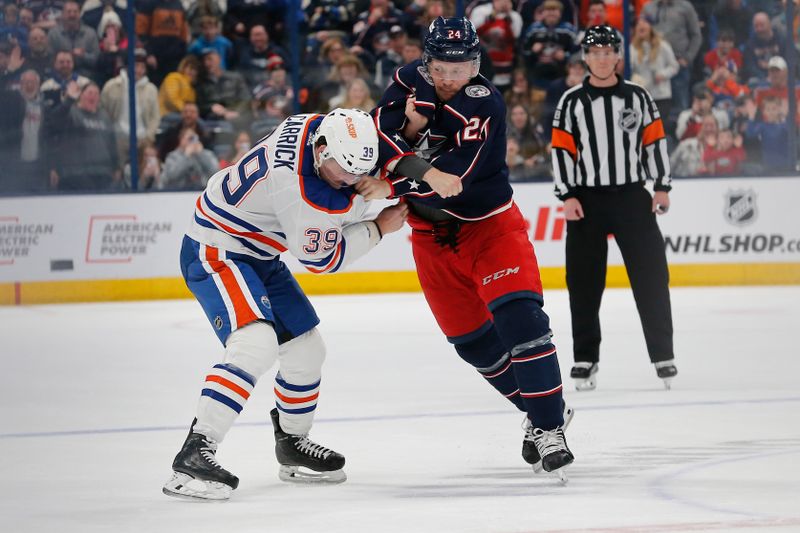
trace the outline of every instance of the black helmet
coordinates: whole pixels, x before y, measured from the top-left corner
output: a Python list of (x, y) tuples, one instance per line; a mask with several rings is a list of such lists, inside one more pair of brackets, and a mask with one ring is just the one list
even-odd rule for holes
[(463, 62), (477, 59), (480, 55), (480, 42), (474, 26), (470, 20), (465, 17), (444, 18), (440, 16), (431, 23), (428, 34), (424, 43), (423, 62), (427, 64), (432, 59), (450, 62)]
[(612, 27), (608, 25), (596, 25), (587, 29), (581, 42), (581, 46), (584, 52), (587, 52), (591, 46), (611, 47), (619, 53), (622, 40), (618, 32)]

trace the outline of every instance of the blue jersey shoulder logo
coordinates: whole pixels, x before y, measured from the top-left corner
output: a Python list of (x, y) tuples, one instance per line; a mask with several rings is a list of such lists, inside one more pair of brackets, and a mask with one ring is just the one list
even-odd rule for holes
[(486, 87), (482, 85), (470, 85), (465, 90), (466, 94), (471, 97), (478, 98), (489, 96), (491, 94), (490, 90)]

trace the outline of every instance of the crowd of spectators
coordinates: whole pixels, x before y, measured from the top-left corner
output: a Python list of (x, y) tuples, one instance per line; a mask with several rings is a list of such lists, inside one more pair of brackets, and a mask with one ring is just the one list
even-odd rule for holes
[[(287, 1), (277, 0), (7, 0), (0, 4), (0, 193), (123, 190), (131, 188), (129, 83), (135, 83), (138, 189), (200, 189), (214, 171), (235, 163), (252, 141), (262, 137), (293, 112), (296, 98), (303, 112), (325, 112), (338, 106), (370, 110), (388, 85), (396, 68), (420, 58), (428, 25), (437, 15), (454, 16), (454, 0), (306, 0), (300, 12), (300, 64), (292, 64), (288, 46)], [(604, 22), (622, 30), (625, 8), (634, 21), (628, 42), (631, 79), (649, 89), (666, 124), (674, 176), (795, 173), (798, 161), (789, 153), (787, 31), (800, 43), (800, 14), (787, 22), (784, 0), (475, 0), (466, 3), (466, 14), (474, 23), (483, 44), (481, 70), (505, 95), (508, 111), (507, 157), (513, 181), (550, 181), (550, 126), (559, 97), (586, 76), (579, 45), (583, 28)], [(125, 32), (126, 1), (135, 1), (135, 36)], [(128, 80), (127, 60), (133, 47), (135, 80)], [(299, 76), (300, 88), (295, 96), (292, 74)]]

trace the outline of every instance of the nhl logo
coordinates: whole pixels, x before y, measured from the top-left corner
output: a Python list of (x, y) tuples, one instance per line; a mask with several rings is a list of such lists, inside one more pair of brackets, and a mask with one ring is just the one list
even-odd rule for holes
[(214, 326), (217, 330), (221, 330), (224, 324), (223, 320), (220, 316), (216, 316), (214, 319)]
[(622, 130), (628, 133), (634, 133), (638, 128), (641, 121), (641, 114), (637, 109), (625, 108), (619, 112), (619, 119), (618, 124)]
[(266, 295), (262, 295), (260, 299), (260, 303), (267, 309), (271, 309), (271, 304), (267, 296)]
[(729, 191), (725, 196), (725, 200), (724, 215), (727, 221), (736, 226), (744, 226), (753, 223), (757, 217), (756, 193), (752, 189), (748, 190), (741, 190)]

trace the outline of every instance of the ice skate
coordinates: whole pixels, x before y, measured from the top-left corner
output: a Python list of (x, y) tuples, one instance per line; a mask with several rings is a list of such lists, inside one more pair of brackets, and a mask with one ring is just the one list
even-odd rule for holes
[(280, 428), (278, 409), (273, 409), (270, 413), (274, 428), (276, 444), (275, 449), (277, 459), (280, 465), (279, 472), (279, 477), (282, 481), (300, 483), (340, 483), (346, 481), (346, 475), (342, 469), (345, 463), (345, 458), (340, 454), (311, 441), (307, 435), (295, 435), (286, 433)]
[[(533, 471), (538, 474), (544, 471), (541, 458), (533, 437), (533, 426), (527, 415), (524, 418), (522, 427), (525, 431), (522, 447), (522, 457), (527, 463), (532, 465)], [(563, 414), (564, 421), (562, 427), (565, 431), (574, 416), (574, 410), (565, 404)]]
[(667, 390), (671, 390), (671, 381), (678, 374), (677, 368), (674, 363), (674, 358), (669, 360), (654, 363), (655, 368), (658, 377), (662, 379)]
[(565, 473), (563, 469), (574, 461), (574, 456), (567, 446), (565, 437), (563, 427), (558, 427), (552, 430), (544, 430), (540, 428), (532, 428), (531, 431), (532, 438), (539, 454), (542, 457), (541, 464), (542, 469), (546, 472), (551, 472), (557, 475), (562, 483), (566, 483), (568, 481)]
[(599, 367), (598, 363), (586, 362), (578, 362), (571, 368), (570, 377), (576, 380), (575, 381), (576, 390), (580, 391), (593, 390), (597, 387), (597, 379), (596, 375), (598, 371)]
[(238, 487), (239, 479), (218, 464), (215, 457), (217, 444), (203, 435), (191, 432), (188, 436), (182, 448), (175, 458), (173, 464), (173, 475), (163, 487), (162, 492), (167, 495), (180, 498), (195, 500), (221, 501), (229, 499), (232, 491)]

